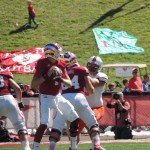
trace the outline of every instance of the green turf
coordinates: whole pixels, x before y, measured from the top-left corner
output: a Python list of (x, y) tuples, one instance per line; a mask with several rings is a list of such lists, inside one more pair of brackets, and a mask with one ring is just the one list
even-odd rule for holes
[[(150, 143), (125, 143), (127, 144), (123, 143), (125, 144), (102, 144), (103, 147), (107, 150), (149, 150), (150, 148)], [(0, 150), (22, 150), (21, 147), (2, 147), (1, 145)], [(68, 150), (68, 147), (70, 146), (66, 145), (57, 145), (56, 148), (56, 150)], [(79, 150), (89, 150), (90, 146), (89, 144), (82, 144), (84, 145), (79, 145)], [(48, 146), (42, 146), (38, 149), (41, 150), (48, 150)]]
[[(33, 2), (37, 16), (37, 21), (39, 22), (39, 26), (36, 30), (32, 29), (21, 29), (21, 27), (27, 23), (28, 16), (27, 9), (26, 0), (0, 0), (0, 50), (10, 51), (13, 50), (19, 50), (29, 48), (33, 48), (37, 47), (42, 46), (51, 41), (54, 41), (60, 43), (65, 51), (72, 51), (76, 53), (78, 57), (79, 63), (82, 65), (86, 65), (87, 59), (92, 55), (98, 55), (96, 43), (92, 32), (92, 28), (98, 27), (99, 28), (109, 28), (113, 30), (120, 30), (125, 31), (130, 34), (138, 38), (138, 40), (136, 45), (144, 48), (146, 52), (138, 54), (127, 54), (105, 55), (101, 55), (104, 62), (104, 64), (113, 63), (123, 62), (140, 63), (146, 63), (150, 68), (150, 63), (149, 59), (150, 53), (150, 30), (149, 26), (150, 22), (150, 0), (83, 0), (43, 0), (39, 1), (35, 0)], [(15, 75), (15, 78), (18, 82), (29, 83), (31, 82), (32, 75)], [(111, 73), (109, 76), (109, 81), (114, 81), (115, 75)]]

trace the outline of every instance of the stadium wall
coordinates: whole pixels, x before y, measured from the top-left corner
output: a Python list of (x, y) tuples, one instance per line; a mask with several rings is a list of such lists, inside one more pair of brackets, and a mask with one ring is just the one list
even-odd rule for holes
[[(149, 117), (150, 113), (150, 92), (146, 92), (142, 93), (125, 93), (125, 100), (129, 101), (129, 102), (131, 106), (131, 115), (132, 125), (135, 126), (150, 126), (150, 121)], [(25, 116), (27, 129), (28, 128), (31, 129), (36, 129), (38, 126), (40, 122), (40, 121), (39, 100), (37, 96), (36, 94), (36, 97), (25, 97), (23, 98), (23, 102), (25, 105), (24, 111), (23, 112)], [(115, 114), (114, 109), (110, 109), (106, 107), (106, 103), (110, 100), (111, 96), (111, 94), (109, 93), (104, 93), (103, 96), (104, 102), (105, 112), (104, 116), (100, 122), (99, 121), (100, 126), (106, 126), (110, 125), (111, 126), (115, 125)], [(56, 111), (54, 110), (55, 111), (51, 111), (51, 120), (49, 124), (49, 127), (51, 127), (53, 122), (54, 121), (52, 121)], [(6, 121), (6, 127), (9, 129), (13, 128), (12, 124), (11, 123), (7, 118)]]

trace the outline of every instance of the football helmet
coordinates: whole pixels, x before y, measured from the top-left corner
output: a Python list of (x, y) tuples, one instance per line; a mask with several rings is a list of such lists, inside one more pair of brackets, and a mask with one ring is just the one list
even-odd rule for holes
[(71, 52), (66, 52), (64, 55), (64, 59), (66, 63), (66, 66), (69, 67), (70, 67), (78, 63), (77, 60), (77, 58), (75, 54)]
[(90, 72), (94, 74), (101, 70), (102, 69), (102, 65), (103, 63), (100, 57), (96, 56), (91, 56), (93, 57), (90, 57), (87, 64), (87, 68), (89, 71)]
[(58, 60), (62, 54), (62, 48), (61, 47), (58, 43), (52, 42), (47, 44), (44, 46), (44, 53), (47, 58), (52, 58), (56, 60)]

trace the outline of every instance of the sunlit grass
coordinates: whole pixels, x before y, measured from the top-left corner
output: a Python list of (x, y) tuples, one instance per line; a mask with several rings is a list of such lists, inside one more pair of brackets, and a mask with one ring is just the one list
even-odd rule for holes
[[(124, 0), (115, 1), (109, 0), (86, 0), (88, 1), (80, 0), (74, 0), (76, 1), (69, 0), (65, 0), (49, 1), (45, 0), (39, 1), (33, 1), (34, 6), (37, 14), (37, 21), (39, 22), (39, 26), (36, 30), (32, 29), (23, 30), (22, 32), (16, 32), (20, 27), (27, 23), (28, 17), (27, 6), (26, 1), (14, 0), (9, 1), (1, 0), (0, 3), (0, 50), (10, 51), (11, 50), (18, 50), (43, 46), (47, 43), (51, 41), (55, 41), (62, 45), (64, 51), (72, 51), (76, 53), (78, 57), (78, 60), (81, 65), (86, 65), (87, 59), (92, 55), (99, 55), (97, 49), (96, 43), (92, 32), (92, 28), (98, 27), (99, 28), (109, 28), (113, 30), (122, 30), (134, 36), (138, 39), (137, 46), (142, 47), (146, 50), (143, 54), (133, 54), (100, 55), (105, 63), (103, 64), (112, 63), (124, 62), (139, 63), (146, 63), (150, 68), (150, 63), (149, 58), (150, 54), (149, 50), (150, 46), (150, 31), (149, 27), (150, 21), (150, 2), (147, 0), (130, 0), (132, 1)], [(28, 75), (15, 75), (15, 79), (21, 82), (26, 83), (30, 83), (32, 77)], [(110, 73), (109, 78), (110, 81), (114, 81), (116, 77)], [(9, 33), (14, 32), (13, 35)]]

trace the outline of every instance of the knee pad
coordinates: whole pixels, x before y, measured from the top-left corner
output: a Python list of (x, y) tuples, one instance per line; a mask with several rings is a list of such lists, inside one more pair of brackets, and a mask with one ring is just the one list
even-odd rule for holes
[(79, 118), (77, 118), (77, 119), (72, 122), (71, 122), (69, 131), (70, 133), (71, 138), (72, 137), (76, 137), (78, 133), (79, 123)]
[(16, 131), (22, 130), (26, 130), (25, 123), (24, 121), (20, 120), (18, 121), (13, 123), (13, 125)]
[(90, 136), (92, 136), (94, 134), (99, 134), (100, 133), (99, 129), (99, 125), (97, 124), (93, 125), (90, 129)]
[(54, 140), (56, 142), (58, 142), (60, 140), (61, 132), (60, 131), (56, 129), (52, 129), (50, 133), (49, 140), (49, 141)]
[(23, 129), (18, 131), (18, 136), (24, 135), (28, 134), (27, 130)]

